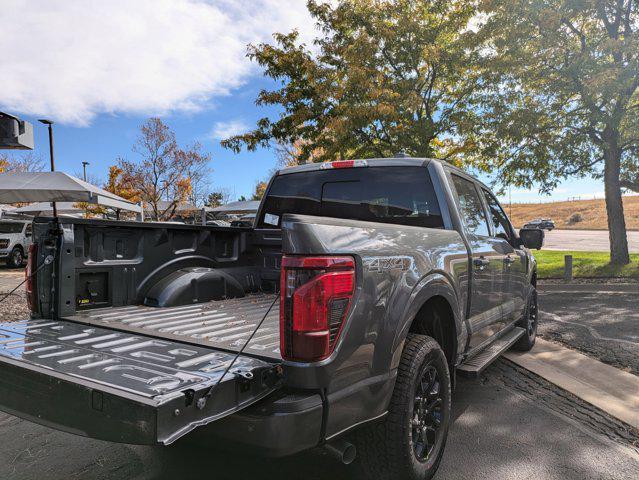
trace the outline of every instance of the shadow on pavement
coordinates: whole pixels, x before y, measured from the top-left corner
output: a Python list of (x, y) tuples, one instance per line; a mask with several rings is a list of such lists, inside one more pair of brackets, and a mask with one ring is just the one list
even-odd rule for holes
[[(542, 405), (528, 398), (525, 380), (503, 362), (496, 362), (480, 380), (460, 379), (454, 398), (454, 418), (444, 458), (436, 479), (579, 479), (600, 478), (623, 479), (632, 478), (639, 469), (639, 456), (635, 451), (612, 442), (589, 428), (549, 409), (555, 394), (549, 389)], [(286, 478), (312, 480), (326, 479), (337, 480), (354, 478), (352, 469), (339, 464), (318, 449), (286, 459), (267, 459), (258, 457), (249, 449), (229, 453), (217, 452), (215, 444), (209, 448), (182, 443), (166, 448), (115, 445), (58, 432), (5, 415), (0, 415), (0, 479), (36, 478), (40, 480), (77, 478), (88, 479), (242, 479), (246, 478), (275, 479)], [(521, 395), (512, 388), (513, 382), (521, 382)]]

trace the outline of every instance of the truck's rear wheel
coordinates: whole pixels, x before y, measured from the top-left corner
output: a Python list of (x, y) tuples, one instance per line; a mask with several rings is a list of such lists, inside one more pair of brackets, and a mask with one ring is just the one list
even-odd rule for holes
[(538, 325), (538, 301), (536, 289), (533, 287), (530, 293), (524, 315), (518, 325), (519, 326), (525, 329), (525, 332), (513, 346), (512, 349), (520, 351), (528, 351), (532, 349), (535, 343)]
[(14, 247), (9, 256), (7, 260), (8, 266), (12, 268), (17, 268), (22, 266), (24, 261), (24, 255), (20, 247)]
[(388, 413), (384, 421), (365, 428), (354, 434), (358, 455), (356, 463), (365, 478), (376, 479), (430, 479), (435, 473), (442, 458), (450, 421), (451, 403), (451, 381), (446, 357), (436, 341), (426, 335), (408, 334), (398, 370), (397, 378)]

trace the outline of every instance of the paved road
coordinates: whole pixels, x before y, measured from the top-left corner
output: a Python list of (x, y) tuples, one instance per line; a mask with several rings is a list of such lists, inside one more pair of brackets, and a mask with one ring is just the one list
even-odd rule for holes
[[(506, 480), (534, 479), (632, 479), (639, 470), (639, 437), (625, 430), (623, 425), (535, 376), (506, 361), (499, 361), (479, 380), (461, 379), (454, 397), (454, 419), (444, 457), (437, 479), (485, 480), (491, 478)], [(0, 477), (4, 480), (31, 479), (48, 480), (80, 478), (85, 479), (201, 479), (284, 478), (314, 480), (344, 480), (353, 478), (353, 471), (337, 463), (319, 450), (282, 460), (267, 460), (256, 457), (249, 451), (221, 454), (197, 446), (185, 444), (167, 448), (159, 448), (109, 444), (55, 431), (0, 413)]]
[(603, 284), (565, 285), (540, 286), (539, 306), (541, 311), (539, 333), (547, 339), (557, 341), (611, 365), (639, 375), (639, 310), (636, 305), (639, 294), (639, 284), (629, 285)]
[[(609, 244), (608, 231), (582, 230), (554, 230), (546, 233), (544, 249), (553, 250), (568, 250), (591, 251), (609, 251)], [(639, 253), (639, 231), (632, 231), (627, 232), (630, 251)]]

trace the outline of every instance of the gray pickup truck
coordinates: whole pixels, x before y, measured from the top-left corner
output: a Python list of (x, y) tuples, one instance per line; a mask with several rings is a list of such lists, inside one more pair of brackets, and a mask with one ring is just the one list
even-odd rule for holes
[(396, 158), (331, 162), (287, 168), (273, 175), (252, 227), (203, 226), (37, 217), (27, 270), (27, 295), (32, 318), (0, 324), (0, 410), (63, 431), (115, 442), (168, 445), (185, 436), (214, 445), (248, 445), (253, 452), (279, 457), (321, 445), (345, 462), (353, 461), (370, 478), (431, 478), (442, 457), (451, 417), (451, 397), (456, 371), (476, 375), (508, 347), (527, 350), (534, 345), (537, 325), (536, 262), (528, 249), (543, 246), (542, 229), (515, 231), (494, 195), (484, 184), (446, 163), (430, 159)]

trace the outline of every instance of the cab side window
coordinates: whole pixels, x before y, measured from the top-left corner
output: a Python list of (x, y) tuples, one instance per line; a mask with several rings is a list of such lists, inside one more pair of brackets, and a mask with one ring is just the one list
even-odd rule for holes
[(488, 236), (490, 235), (487, 221), (482, 203), (480, 199), (479, 194), (473, 182), (454, 174), (451, 174), (453, 184), (457, 193), (458, 202), (462, 219), (468, 231), (478, 236)]
[(494, 236), (505, 240), (512, 244), (512, 232), (510, 224), (506, 215), (496, 198), (489, 192), (483, 189), (482, 189), (489, 211), (490, 220), (492, 223), (494, 231)]

